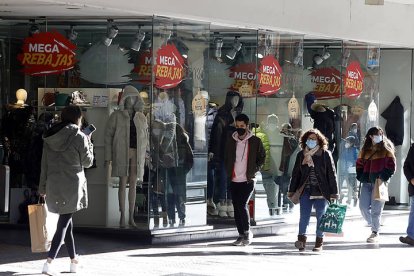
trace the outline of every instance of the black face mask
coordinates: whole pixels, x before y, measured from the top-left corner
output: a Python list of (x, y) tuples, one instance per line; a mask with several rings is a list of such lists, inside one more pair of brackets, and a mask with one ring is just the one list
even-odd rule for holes
[(246, 129), (242, 128), (236, 128), (236, 130), (239, 136), (243, 136), (246, 132)]

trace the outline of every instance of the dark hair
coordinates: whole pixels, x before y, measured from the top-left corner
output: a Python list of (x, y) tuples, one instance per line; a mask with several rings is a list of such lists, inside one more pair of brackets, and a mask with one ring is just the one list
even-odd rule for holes
[(328, 141), (326, 137), (317, 129), (310, 129), (304, 133), (300, 138), (300, 147), (304, 150), (306, 146), (306, 142), (308, 138), (311, 134), (315, 134), (317, 137), (319, 147), (326, 150), (328, 147)]
[(364, 141), (362, 148), (365, 151), (371, 148), (374, 144), (370, 136), (378, 135), (379, 133), (380, 132), (381, 132), (383, 137), (383, 141), (379, 143), (380, 146), (384, 148), (393, 153), (394, 153), (394, 146), (392, 142), (387, 138), (382, 128), (377, 126), (373, 127), (371, 127), (367, 132), (365, 136)]
[(240, 113), (242, 114), (238, 114), (235, 118), (235, 121), (240, 121), (238, 122), (243, 121), (247, 126), (249, 123), (249, 118), (246, 114)]
[(80, 119), (82, 118), (82, 112), (80, 107), (79, 106), (71, 105), (69, 106), (67, 106), (62, 110), (61, 115), (61, 119), (63, 123), (67, 123), (78, 124)]

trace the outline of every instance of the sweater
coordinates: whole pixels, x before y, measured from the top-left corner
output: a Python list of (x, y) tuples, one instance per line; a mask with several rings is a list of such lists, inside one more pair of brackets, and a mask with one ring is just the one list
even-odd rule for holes
[(360, 182), (367, 183), (375, 183), (376, 178), (380, 178), (385, 182), (389, 180), (394, 173), (396, 169), (396, 161), (395, 156), (393, 152), (391, 152), (381, 145), (376, 145), (368, 150), (361, 149), (356, 162), (356, 168), (357, 178)]

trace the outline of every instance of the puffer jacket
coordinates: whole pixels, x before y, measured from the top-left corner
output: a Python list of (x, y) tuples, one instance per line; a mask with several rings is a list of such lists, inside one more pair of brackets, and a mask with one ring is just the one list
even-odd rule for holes
[(77, 125), (60, 123), (51, 128), (44, 136), (44, 144), (41, 165), (41, 172), (39, 190), (39, 194), (46, 194), (46, 201), (49, 211), (60, 214), (64, 214), (73, 213), (88, 206), (87, 181), (85, 176), (84, 169), (90, 167), (93, 163), (93, 147), (86, 135), (82, 133)]
[[(312, 156), (315, 172), (320, 186), (319, 187), (325, 199), (329, 200), (332, 198), (338, 198), (338, 185), (336, 179), (336, 174), (334, 162), (331, 154), (329, 150), (320, 149)], [(288, 193), (293, 193), (301, 187), (305, 182), (310, 172), (310, 168), (307, 164), (303, 165), (302, 164), (304, 158), (304, 154), (303, 150), (297, 153), (295, 164), (293, 169), (289, 187), (288, 189)]]
[(270, 143), (267, 135), (260, 126), (256, 128), (252, 128), (252, 133), (256, 136), (262, 141), (264, 149), (265, 149), (266, 156), (265, 161), (261, 170), (264, 171), (269, 171), (270, 169)]

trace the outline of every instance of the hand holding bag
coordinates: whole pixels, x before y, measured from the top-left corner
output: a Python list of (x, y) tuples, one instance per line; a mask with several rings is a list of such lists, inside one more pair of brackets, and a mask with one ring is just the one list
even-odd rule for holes
[(31, 244), (31, 248), (32, 252), (46, 252), (50, 250), (51, 242), (55, 233), (59, 216), (58, 214), (51, 213), (49, 212), (45, 203), (40, 203), (36, 204), (28, 205), (28, 211), (30, 228)]
[(322, 217), (318, 226), (318, 230), (325, 232), (333, 233), (338, 234), (342, 233), (342, 228), (346, 213), (347, 207), (346, 205), (341, 205), (333, 203), (328, 206), (328, 207), (325, 214)]
[(377, 178), (374, 185), (374, 189), (372, 195), (374, 200), (380, 201), (384, 202), (389, 201), (389, 197), (387, 184), (381, 178)]
[(305, 189), (305, 184), (302, 184), (302, 186), (296, 190), (292, 196), (288, 196), (288, 198), (292, 203), (297, 204), (300, 202), (300, 197), (303, 193), (304, 187)]

